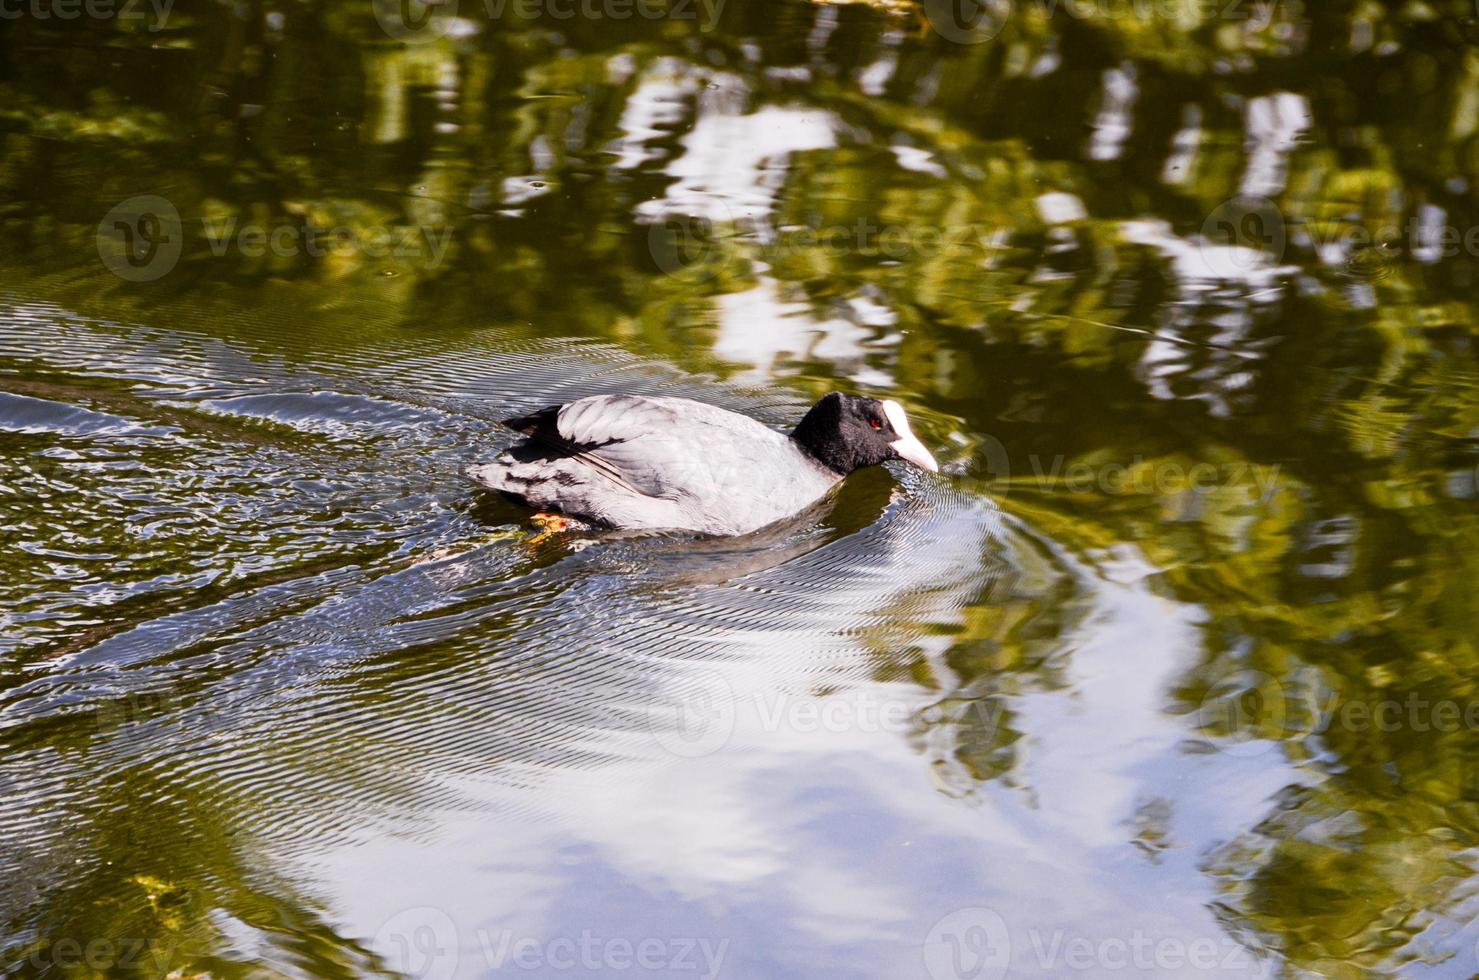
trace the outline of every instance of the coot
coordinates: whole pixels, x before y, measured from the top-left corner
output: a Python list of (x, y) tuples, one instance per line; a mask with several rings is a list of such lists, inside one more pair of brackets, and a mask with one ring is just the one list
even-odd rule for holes
[(480, 483), (540, 511), (552, 511), (608, 528), (647, 530), (685, 530), (720, 535), (745, 534), (793, 514), (819, 498), (854, 470), (898, 458), (935, 473), (939, 469), (933, 457), (914, 435), (899, 403), (833, 392), (820, 399), (788, 436), (742, 415), (688, 399), (617, 394), (588, 397), (505, 421), (528, 437), (489, 463), (471, 467), (469, 473)]

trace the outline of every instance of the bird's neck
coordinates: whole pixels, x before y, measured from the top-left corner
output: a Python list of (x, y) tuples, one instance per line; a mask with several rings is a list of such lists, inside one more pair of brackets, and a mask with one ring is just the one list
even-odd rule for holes
[(796, 427), (790, 435), (791, 439), (805, 455), (840, 478), (846, 476), (856, 468), (849, 449), (835, 439), (824, 438), (821, 420), (816, 418), (816, 409), (812, 410)]

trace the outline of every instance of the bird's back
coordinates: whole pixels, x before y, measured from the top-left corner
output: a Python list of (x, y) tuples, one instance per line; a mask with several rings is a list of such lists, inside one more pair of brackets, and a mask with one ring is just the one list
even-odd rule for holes
[(745, 416), (689, 399), (603, 394), (556, 406), (508, 422), (529, 437), (490, 463), (471, 471), (481, 482), (540, 509), (556, 510), (610, 527), (640, 529), (679, 529), (721, 534), (745, 533), (790, 515), (820, 497), (841, 478), (812, 460), (787, 436)]

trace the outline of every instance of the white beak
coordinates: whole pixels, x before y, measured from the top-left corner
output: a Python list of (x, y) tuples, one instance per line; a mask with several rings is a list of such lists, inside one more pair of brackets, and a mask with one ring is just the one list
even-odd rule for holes
[(889, 444), (900, 458), (934, 474), (939, 471), (939, 466), (930, 452), (913, 434), (902, 407), (892, 400), (885, 400), (882, 404), (885, 413), (893, 429), (901, 437)]

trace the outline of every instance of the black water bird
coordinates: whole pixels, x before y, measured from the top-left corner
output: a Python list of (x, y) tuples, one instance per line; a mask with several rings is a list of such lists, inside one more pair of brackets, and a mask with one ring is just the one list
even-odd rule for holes
[(489, 463), (470, 467), (469, 474), (480, 483), (542, 512), (552, 512), (602, 527), (641, 530), (684, 530), (724, 536), (747, 533), (794, 514), (823, 496), (854, 470), (898, 459), (937, 473), (938, 463), (912, 432), (899, 403), (833, 392), (823, 397), (788, 435), (740, 414), (688, 399), (617, 394), (588, 397), (505, 421), (527, 437)]

